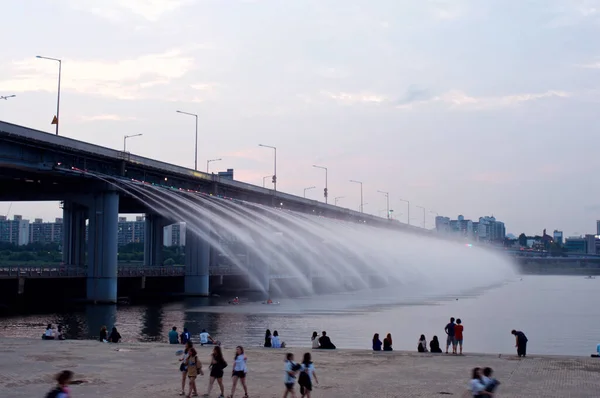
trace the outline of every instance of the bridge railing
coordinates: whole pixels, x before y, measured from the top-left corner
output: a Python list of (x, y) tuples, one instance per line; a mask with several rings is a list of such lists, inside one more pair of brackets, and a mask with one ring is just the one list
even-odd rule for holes
[[(37, 266), (27, 265), (0, 265), (0, 278), (50, 278), (73, 277), (88, 277), (88, 272), (87, 267), (76, 265)], [(185, 267), (179, 266), (119, 266), (117, 273), (118, 277), (164, 276), (183, 276), (185, 273)]]

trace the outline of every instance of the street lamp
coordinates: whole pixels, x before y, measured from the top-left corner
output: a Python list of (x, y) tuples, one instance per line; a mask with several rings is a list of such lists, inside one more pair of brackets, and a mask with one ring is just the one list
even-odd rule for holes
[(311, 186), (311, 187), (304, 188), (304, 198), (306, 198), (306, 191), (311, 189), (315, 189), (316, 188), (315, 186)]
[(335, 197), (334, 200), (335, 206), (337, 206), (339, 199), (345, 198), (343, 197), (345, 196), (341, 196), (339, 197)]
[(277, 164), (276, 147), (267, 145), (259, 144), (260, 148), (261, 147), (269, 148), (274, 150), (274, 172), (272, 178), (272, 182), (274, 186), (274, 190), (276, 193), (277, 189), (277, 175), (276, 177)]
[(426, 226), (426, 208), (421, 206), (415, 206), (422, 209), (423, 209), (423, 227), (425, 230)]
[(328, 170), (326, 167), (315, 165), (312, 166), (315, 168), (317, 168), (325, 170), (325, 183), (324, 194), (325, 202), (327, 205), (328, 201)]
[(270, 175), (266, 176), (264, 176), (263, 179), (263, 188), (265, 188), (265, 180), (270, 177), (273, 177)]
[(207, 166), (206, 171), (208, 174), (209, 170), (209, 166), (211, 162), (221, 161), (223, 159), (219, 158), (217, 159), (213, 159), (207, 160)]
[(350, 182), (360, 184), (361, 200), (360, 211), (362, 214), (364, 209), (363, 196), (363, 183), (359, 181), (354, 180), (350, 180)]
[(195, 118), (195, 157), (194, 170), (198, 171), (197, 164), (198, 144), (198, 115), (196, 114), (185, 112), (178, 110), (175, 112), (182, 114), (183, 114), (196, 117)]
[(408, 203), (407, 204), (407, 222), (409, 226), (410, 224), (410, 202), (408, 201), (409, 200), (399, 199), (400, 201)]
[(123, 139), (124, 144), (123, 149), (124, 147), (123, 152), (126, 152), (126, 140), (129, 138), (141, 136), (144, 134), (140, 133), (139, 134), (127, 135), (124, 136), (124, 141)]
[(0, 96), (0, 99), (7, 100), (8, 98), (12, 98), (17, 96), (15, 95), (10, 95), (6, 96)]
[(386, 197), (387, 207), (386, 205), (387, 211), (387, 218), (390, 219), (389, 199), (389, 192), (386, 192), (378, 190), (378, 192), (385, 195)]
[(60, 134), (59, 133), (59, 119), (60, 99), (60, 95), (61, 77), (61, 73), (62, 61), (59, 59), (47, 57), (39, 56), (39, 55), (35, 58), (50, 60), (58, 62), (59, 65), (58, 82), (57, 107), (56, 118), (56, 135)]

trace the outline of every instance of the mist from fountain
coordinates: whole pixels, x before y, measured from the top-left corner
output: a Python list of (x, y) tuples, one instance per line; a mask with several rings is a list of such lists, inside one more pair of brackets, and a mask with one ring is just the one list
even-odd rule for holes
[[(390, 303), (411, 296), (424, 300), (463, 294), (467, 292), (487, 288), (515, 278), (516, 272), (511, 261), (498, 253), (482, 248), (396, 230), (376, 227), (363, 223), (350, 222), (251, 203), (120, 180), (117, 185), (149, 208), (173, 222), (186, 222), (186, 234), (195, 234), (220, 252), (220, 258), (229, 266), (246, 271), (251, 284), (268, 293), (264, 283), (264, 271), (268, 272), (272, 278), (287, 278), (295, 284), (294, 290), (309, 296), (315, 292), (313, 280), (319, 279), (324, 287), (319, 293), (373, 288), (373, 280), (378, 280), (381, 286), (386, 285), (384, 301)], [(287, 296), (289, 287), (274, 293)]]

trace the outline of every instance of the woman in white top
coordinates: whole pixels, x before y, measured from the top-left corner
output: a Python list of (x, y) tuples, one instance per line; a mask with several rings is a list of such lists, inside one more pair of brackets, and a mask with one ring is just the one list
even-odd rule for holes
[(52, 327), (52, 324), (48, 324), (47, 327), (47, 328), (43, 336), (43, 339), (46, 340), (52, 340), (55, 338), (54, 333), (54, 331)]
[(318, 379), (315, 370), (315, 368), (311, 360), (311, 353), (305, 353), (301, 365), (300, 373), (298, 381), (300, 385), (300, 391), (303, 397), (311, 398), (312, 384), (313, 379), (317, 385), (318, 383)]
[(473, 397), (477, 398), (492, 397), (493, 393), (485, 391), (485, 385), (483, 381), (480, 367), (475, 367), (472, 372), (472, 378), (469, 383), (469, 389)]
[(246, 380), (247, 366), (246, 367), (247, 358), (244, 353), (244, 350), (242, 346), (236, 346), (236, 353), (234, 359), (234, 363), (232, 371), (232, 375), (233, 381), (231, 394), (227, 398), (233, 398), (236, 388), (238, 380), (239, 379), (243, 387), (245, 393), (244, 398), (248, 398), (248, 393), (246, 384)]
[(312, 343), (312, 347), (313, 349), (317, 349), (320, 347), (319, 343), (318, 334), (315, 330), (311, 338)]
[(271, 338), (272, 346), (272, 348), (282, 348), (282, 347), (279, 335), (278, 336), (278, 331), (275, 330)]
[(185, 395), (185, 387), (187, 379), (187, 368), (186, 364), (188, 356), (189, 351), (193, 346), (192, 342), (188, 341), (186, 344), (185, 349), (181, 358), (180, 359), (181, 364), (180, 365), (180, 370), (182, 378), (181, 382), (181, 386), (182, 386), (180, 395), (183, 396)]

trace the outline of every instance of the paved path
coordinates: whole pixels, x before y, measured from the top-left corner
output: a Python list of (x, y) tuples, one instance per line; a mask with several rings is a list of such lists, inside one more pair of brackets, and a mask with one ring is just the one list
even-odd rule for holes
[[(314, 389), (313, 398), (370, 397), (467, 397), (466, 387), (471, 369), (476, 366), (491, 366), (495, 371), (495, 376), (502, 382), (497, 397), (600, 397), (600, 359), (569, 357), (533, 357), (522, 360), (509, 356), (487, 355), (466, 355), (462, 357), (400, 352), (386, 353), (352, 350), (329, 352), (314, 350), (313, 358), (321, 384)], [(175, 351), (181, 347), (157, 343), (107, 344), (90, 341), (55, 341), (0, 339), (0, 397), (43, 397), (53, 384), (53, 375), (63, 369), (74, 370), (77, 379), (86, 380), (84, 384), (72, 387), (73, 398), (88, 397), (176, 397), (179, 390), (180, 378)], [(283, 390), (283, 361), (286, 350), (252, 348), (246, 350), (248, 358), (248, 385), (251, 398), (281, 397)], [(226, 374), (231, 370), (233, 347), (224, 350), (229, 365)], [(201, 377), (198, 384), (199, 391), (202, 395), (206, 391), (207, 377)], [(198, 347), (200, 359), (208, 358), (209, 348)], [(298, 361), (306, 349), (290, 348)], [(231, 379), (225, 376), (226, 395), (231, 390)], [(213, 391), (212, 398), (219, 396)]]

